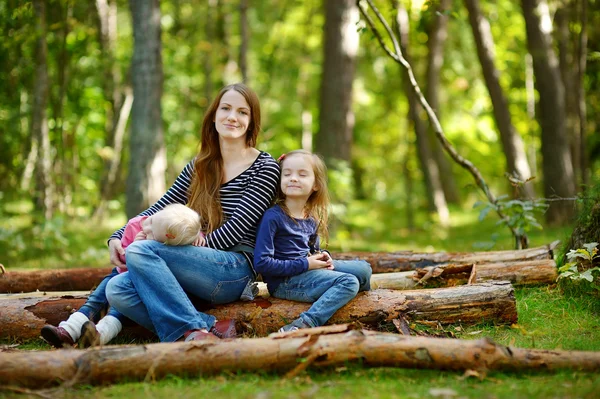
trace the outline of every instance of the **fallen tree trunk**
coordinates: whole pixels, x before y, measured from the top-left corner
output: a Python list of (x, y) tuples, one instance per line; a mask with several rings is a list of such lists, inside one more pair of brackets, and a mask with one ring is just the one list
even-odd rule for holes
[(600, 353), (593, 352), (528, 349), (501, 346), (488, 339), (470, 340), (412, 337), (362, 330), (352, 330), (353, 326), (339, 325), (275, 335), (267, 338), (224, 340), (216, 342), (161, 343), (133, 346), (111, 346), (80, 350), (71, 349), (56, 351), (20, 351), (0, 353), (0, 384), (24, 387), (42, 388), (64, 383), (68, 386), (85, 384), (102, 385), (121, 381), (154, 380), (170, 375), (188, 376), (217, 374), (226, 371), (288, 372), (289, 377), (296, 375), (309, 367), (330, 367), (355, 362), (371, 367), (395, 367), (452, 370), (476, 370), (483, 373), (493, 370), (552, 370), (565, 368), (589, 371), (600, 371)]
[[(491, 322), (501, 324), (517, 323), (517, 314), (513, 288), (509, 282), (489, 282), (456, 287), (400, 291), (380, 289), (362, 293), (345, 306), (338, 310), (330, 320), (328, 324), (340, 324), (355, 321), (376, 326), (383, 322), (391, 322), (403, 315), (410, 321), (431, 322), (446, 324), (459, 322), (468, 325), (483, 322)], [(68, 317), (72, 311), (83, 304), (86, 297), (81, 295), (65, 296), (58, 298), (45, 297), (12, 299), (10, 295), (3, 295), (0, 300), (0, 338), (10, 338), (29, 339), (38, 337), (41, 327), (46, 324), (57, 324)], [(275, 298), (259, 298), (251, 302), (237, 302), (229, 304), (201, 307), (202, 311), (213, 315), (219, 320), (234, 318), (250, 333), (259, 336), (265, 336), (298, 317), (301, 313), (309, 308), (311, 304), (284, 300)]]
[(385, 273), (373, 274), (371, 278), (372, 289), (381, 288), (402, 290), (426, 287), (448, 287), (474, 283), (479, 283), (494, 280), (510, 281), (513, 285), (528, 286), (555, 283), (557, 276), (557, 269), (555, 261), (551, 259), (536, 260), (513, 262), (478, 264), (450, 264), (439, 266), (431, 266), (412, 271), (392, 273)]
[(360, 259), (365, 260), (370, 263), (373, 269), (373, 273), (381, 273), (398, 272), (425, 268), (431, 266), (438, 266), (452, 263), (457, 264), (476, 264), (513, 262), (549, 259), (553, 259), (553, 251), (560, 242), (556, 241), (552, 243), (544, 246), (522, 250), (493, 251), (487, 252), (455, 253), (438, 252), (436, 253), (416, 253), (408, 251), (387, 253), (381, 252), (350, 252), (333, 254), (334, 259)]
[[(0, 293), (11, 293), (45, 291), (76, 291), (89, 290), (95, 286), (109, 273), (111, 269), (66, 269), (62, 270), (28, 271), (13, 271), (0, 276)], [(553, 259), (534, 259), (522, 261), (508, 261), (477, 264), (477, 277), (473, 282), (482, 282), (492, 280), (505, 280), (517, 285), (528, 285), (549, 284), (555, 282), (557, 275), (556, 265)], [(425, 276), (433, 268), (440, 269), (435, 274), (435, 278), (422, 286), (430, 285), (440, 287), (465, 284), (469, 279), (472, 273), (474, 263), (452, 263), (424, 267), (411, 271), (373, 274), (371, 281), (373, 288), (404, 289), (418, 288), (417, 282)], [(381, 264), (375, 264), (374, 273)]]

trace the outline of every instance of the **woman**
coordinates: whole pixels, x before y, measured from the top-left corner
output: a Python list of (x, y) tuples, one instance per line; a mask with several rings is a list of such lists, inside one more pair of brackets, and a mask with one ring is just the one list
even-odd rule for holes
[[(149, 216), (171, 203), (185, 203), (200, 214), (205, 235), (204, 246), (167, 246), (155, 241), (136, 241), (127, 248), (126, 259), (128, 271), (112, 279), (106, 289), (109, 302), (114, 308), (139, 324), (155, 332), (161, 341), (216, 339), (235, 336), (234, 321), (223, 321), (216, 325), (215, 317), (197, 311), (188, 297), (188, 293), (211, 303), (226, 303), (238, 300), (254, 280), (255, 274), (252, 264), (252, 255), (258, 221), (274, 199), (279, 173), (279, 165), (271, 156), (255, 148), (257, 136), (260, 130), (260, 106), (256, 94), (243, 84), (233, 84), (222, 89), (207, 111), (202, 126), (200, 150), (196, 157), (186, 166), (173, 185), (161, 199), (141, 214)], [(124, 253), (120, 243), (122, 229), (112, 234), (109, 244), (111, 262), (120, 267), (119, 255)]]

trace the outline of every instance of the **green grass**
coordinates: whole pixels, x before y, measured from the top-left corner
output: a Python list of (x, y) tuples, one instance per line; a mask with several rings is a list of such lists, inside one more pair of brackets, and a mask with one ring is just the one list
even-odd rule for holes
[[(122, 397), (179, 398), (214, 397), (225, 398), (371, 398), (596, 398), (600, 389), (599, 374), (565, 370), (561, 371), (491, 372), (482, 379), (466, 377), (460, 372), (390, 368), (367, 368), (357, 364), (350, 364), (343, 367), (324, 369), (311, 369), (290, 381), (273, 373), (224, 373), (217, 376), (170, 377), (151, 383), (130, 382), (107, 387), (86, 386), (52, 392), (54, 397), (77, 398), (118, 398)], [(414, 327), (434, 334), (467, 339), (491, 338), (500, 344), (526, 348), (600, 351), (600, 305), (597, 298), (581, 295), (568, 297), (555, 287), (517, 288), (515, 292), (520, 322), (512, 326), (479, 325), (475, 326), (451, 325), (439, 330), (418, 326)], [(0, 215), (7, 222), (0, 229), (0, 260), (9, 269), (74, 267), (79, 266), (108, 266), (106, 238), (126, 221), (123, 215), (92, 225), (83, 216), (54, 221), (46, 230), (33, 231), (31, 224), (34, 219), (26, 204), (12, 203), (8, 210), (5, 206)], [(393, 219), (381, 219), (380, 211), (365, 208), (352, 219), (352, 224), (332, 239), (331, 250), (355, 250), (383, 251), (402, 250), (427, 251), (473, 251), (475, 242), (489, 241), (493, 234), (497, 234), (495, 249), (512, 249), (512, 241), (509, 234), (496, 226), (492, 216), (480, 223), (477, 218), (478, 211), (453, 210), (452, 226), (442, 229), (418, 216), (415, 231), (396, 226)], [(532, 246), (546, 244), (557, 239), (563, 240), (570, 234), (570, 227), (545, 230), (530, 235)], [(47, 350), (49, 345), (37, 340), (18, 346), (23, 350)], [(20, 395), (0, 391), (0, 397), (39, 397), (34, 395)], [(20, 237), (26, 245), (20, 250), (13, 237)], [(117, 343), (128, 342), (121, 338)]]

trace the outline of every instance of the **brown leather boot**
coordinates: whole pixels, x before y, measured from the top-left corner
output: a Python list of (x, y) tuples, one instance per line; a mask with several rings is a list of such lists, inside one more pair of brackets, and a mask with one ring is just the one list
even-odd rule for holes
[(100, 338), (100, 334), (97, 330), (95, 324), (91, 321), (86, 321), (82, 326), (81, 332), (81, 336), (78, 342), (78, 348), (86, 348), (94, 346), (99, 346), (101, 343)]
[(210, 330), (210, 332), (219, 338), (223, 339), (230, 338), (236, 338), (237, 336), (236, 324), (234, 319), (229, 319), (225, 320), (216, 322), (214, 326)]
[(70, 335), (63, 327), (59, 327), (51, 325), (45, 325), (41, 330), (41, 335), (44, 340), (51, 345), (56, 348), (60, 349), (64, 347), (71, 347), (74, 345), (74, 341)]

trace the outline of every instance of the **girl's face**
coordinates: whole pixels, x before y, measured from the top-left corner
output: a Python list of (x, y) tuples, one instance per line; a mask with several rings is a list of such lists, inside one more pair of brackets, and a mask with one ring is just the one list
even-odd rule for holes
[(235, 140), (241, 138), (245, 140), (245, 136), (251, 119), (250, 111), (250, 107), (242, 94), (234, 90), (229, 90), (223, 95), (221, 99), (215, 115), (214, 121), (216, 129), (219, 134), (220, 140)]
[(286, 198), (303, 199), (307, 200), (313, 192), (317, 190), (315, 183), (315, 176), (311, 160), (309, 156), (304, 154), (295, 154), (285, 158), (281, 166), (282, 170), (280, 187)]
[(158, 241), (163, 243), (167, 241), (167, 232), (169, 221), (168, 216), (163, 212), (157, 212), (157, 213), (149, 217), (142, 223), (142, 227), (143, 231), (146, 236), (146, 239)]

